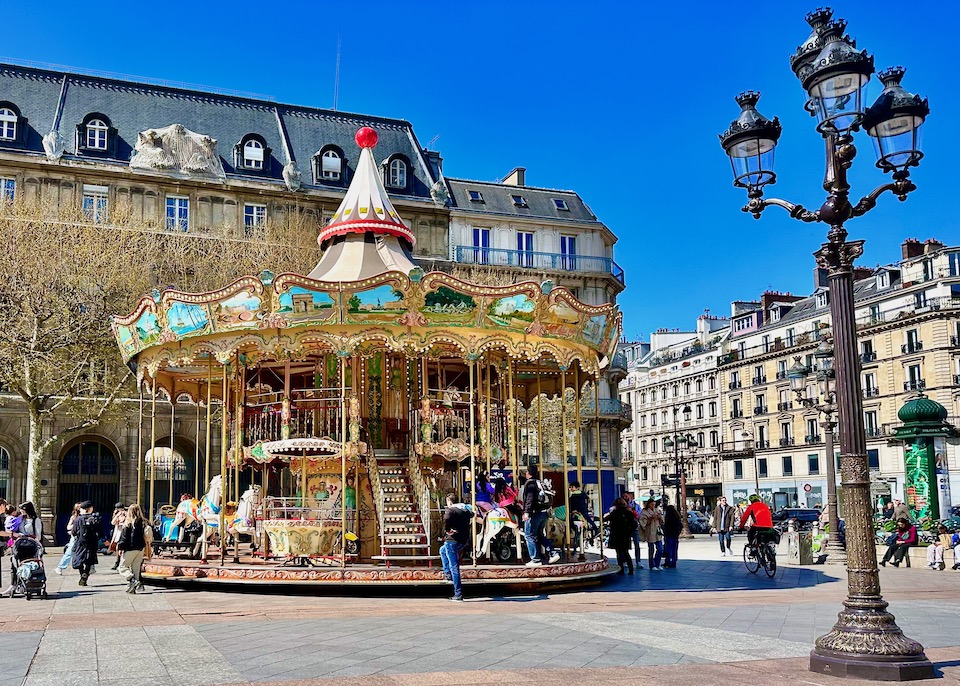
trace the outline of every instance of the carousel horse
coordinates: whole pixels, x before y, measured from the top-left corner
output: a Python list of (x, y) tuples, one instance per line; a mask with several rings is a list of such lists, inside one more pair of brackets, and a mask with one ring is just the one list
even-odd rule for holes
[(236, 539), (240, 535), (251, 535), (256, 549), (255, 524), (255, 516), (261, 504), (261, 486), (253, 485), (244, 492), (239, 501), (236, 512), (230, 522), (226, 526), (228, 534)]
[(483, 526), (479, 534), (476, 546), (479, 554), (485, 557), (490, 557), (491, 543), (500, 536), (508, 536), (511, 530), (516, 539), (517, 549), (520, 550), (520, 542), (522, 527), (519, 518), (507, 508), (497, 507), (487, 513), (483, 519)]
[(192, 498), (184, 498), (177, 506), (172, 520), (165, 521), (162, 539), (164, 541), (171, 541), (175, 539), (179, 542), (182, 542), (184, 527), (190, 525), (197, 520), (197, 516), (199, 504), (199, 500)]

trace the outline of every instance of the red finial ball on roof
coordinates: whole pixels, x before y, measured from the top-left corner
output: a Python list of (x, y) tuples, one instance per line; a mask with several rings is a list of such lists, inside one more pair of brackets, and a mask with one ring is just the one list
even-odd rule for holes
[(373, 128), (365, 126), (359, 129), (356, 134), (355, 137), (356, 142), (360, 148), (371, 148), (375, 147), (378, 141), (378, 134)]

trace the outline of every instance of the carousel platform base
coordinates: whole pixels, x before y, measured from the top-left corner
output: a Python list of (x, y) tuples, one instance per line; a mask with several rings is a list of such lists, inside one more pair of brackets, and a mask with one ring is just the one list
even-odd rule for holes
[[(354, 563), (341, 568), (338, 561), (327, 564), (314, 562), (312, 566), (282, 566), (282, 561), (268, 561), (243, 556), (238, 563), (209, 559), (205, 564), (196, 560), (155, 558), (143, 564), (143, 582), (153, 585), (198, 590), (230, 590), (292, 594), (329, 595), (363, 593), (391, 595), (408, 595), (414, 588), (424, 595), (449, 595), (449, 582), (444, 581), (441, 564), (408, 566)], [(480, 564), (474, 566), (468, 562), (461, 565), (462, 584), (470, 593), (487, 592), (494, 594), (519, 593), (542, 590), (574, 589), (599, 584), (620, 569), (599, 555), (588, 555), (586, 561), (562, 562), (530, 568), (520, 564)]]

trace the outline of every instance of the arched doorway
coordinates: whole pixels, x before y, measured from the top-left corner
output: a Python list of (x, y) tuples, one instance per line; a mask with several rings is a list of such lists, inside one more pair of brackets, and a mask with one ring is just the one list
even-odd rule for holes
[(0, 498), (7, 499), (11, 497), (10, 490), (10, 474), (11, 458), (9, 453), (4, 447), (0, 446)]
[(144, 492), (141, 502), (149, 504), (151, 471), (153, 473), (154, 485), (153, 497), (155, 510), (163, 505), (179, 503), (180, 494), (189, 493), (195, 495), (195, 462), (194, 447), (183, 439), (175, 437), (172, 452), (170, 446), (170, 438), (166, 437), (158, 440), (154, 448), (146, 453), (144, 463)]
[(119, 467), (118, 456), (114, 448), (104, 440), (96, 437), (84, 437), (71, 442), (63, 452), (60, 463), (56, 531), (58, 543), (65, 543), (68, 537), (66, 526), (75, 503), (90, 500), (98, 511), (108, 519), (119, 496)]

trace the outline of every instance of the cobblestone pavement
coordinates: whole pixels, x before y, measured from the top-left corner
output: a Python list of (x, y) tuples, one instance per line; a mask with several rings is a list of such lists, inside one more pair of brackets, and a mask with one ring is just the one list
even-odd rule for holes
[[(436, 597), (352, 598), (151, 589), (134, 597), (123, 593), (121, 580), (112, 572), (95, 574), (87, 588), (76, 587), (76, 573), (50, 577), (51, 600), (0, 599), (0, 686), (134, 684), (141, 686), (264, 683), (292, 686), (299, 683), (414, 684), (418, 686), (520, 682), (603, 684), (630, 680), (634, 683), (792, 683), (829, 684), (837, 681), (807, 672), (806, 659), (815, 638), (831, 627), (846, 591), (843, 568), (783, 566), (774, 580), (748, 575), (739, 558), (720, 558), (714, 541), (704, 537), (682, 545), (680, 568), (619, 577), (602, 587), (567, 593), (506, 597), (473, 597), (458, 605)], [(880, 571), (884, 594), (905, 633), (923, 643), (950, 681), (960, 678), (960, 573), (885, 569)]]

